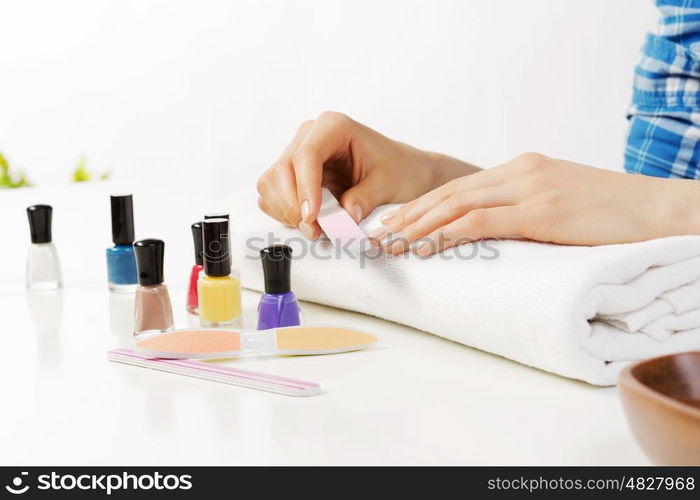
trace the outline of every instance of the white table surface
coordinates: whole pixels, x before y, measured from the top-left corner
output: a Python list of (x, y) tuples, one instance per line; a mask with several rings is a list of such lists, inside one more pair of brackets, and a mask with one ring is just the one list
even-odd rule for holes
[[(71, 280), (61, 292), (26, 293), (16, 268), (0, 277), (0, 307), (4, 354), (0, 367), (3, 406), (0, 412), (0, 463), (4, 465), (119, 464), (139, 465), (240, 464), (648, 464), (630, 435), (615, 388), (600, 388), (565, 379), (396, 324), (366, 316), (303, 302), (304, 322), (351, 325), (382, 336), (382, 345), (367, 351), (328, 356), (245, 359), (230, 363), (248, 369), (319, 382), (323, 388), (321, 396), (295, 398), (108, 362), (106, 350), (129, 346), (133, 297), (108, 293), (103, 270)], [(170, 285), (177, 326), (187, 326), (184, 280), (190, 263), (176, 262), (183, 279)], [(0, 209), (20, 213), (24, 219), (16, 224), (21, 252), (26, 248), (26, 217), (23, 213), (29, 193), (0, 199)], [(254, 325), (258, 294), (246, 291), (243, 296), (245, 325)], [(18, 255), (19, 250), (6, 250), (4, 257)], [(100, 252), (109, 240), (99, 242)], [(68, 269), (80, 266), (77, 260)]]
[[(4, 405), (0, 417), (0, 457), (2, 464), (173, 464), (629, 464), (646, 463), (627, 429), (615, 389), (602, 389), (567, 380), (401, 326), (365, 316), (303, 303), (306, 322), (348, 324), (382, 335), (383, 345), (368, 351), (321, 357), (248, 359), (231, 363), (249, 369), (319, 382), (323, 388), (321, 396), (295, 398), (107, 362), (106, 350), (130, 345), (132, 297), (110, 294), (103, 285), (85, 285), (56, 292), (27, 293), (20, 287), (0, 286), (0, 300), (13, 317), (4, 325), (5, 357), (0, 369)], [(184, 287), (171, 289), (178, 325), (185, 326)], [(257, 293), (244, 293), (244, 321), (254, 324)]]

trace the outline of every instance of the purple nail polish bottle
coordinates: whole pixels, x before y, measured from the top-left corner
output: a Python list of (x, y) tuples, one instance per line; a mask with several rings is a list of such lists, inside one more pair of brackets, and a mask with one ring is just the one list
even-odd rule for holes
[(260, 251), (263, 268), (265, 285), (265, 292), (261, 297), (258, 309), (258, 330), (262, 330), (280, 327), (301, 325), (301, 311), (295, 295), (291, 290), (290, 279), (292, 249), (286, 245), (276, 245), (264, 249)]

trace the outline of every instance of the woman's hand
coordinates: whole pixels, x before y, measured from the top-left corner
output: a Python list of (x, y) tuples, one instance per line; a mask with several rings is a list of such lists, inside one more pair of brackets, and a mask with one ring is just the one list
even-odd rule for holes
[(663, 179), (620, 173), (549, 158), (535, 153), (526, 153), (503, 165), (468, 176), (455, 179), (407, 204), (382, 218), (383, 226), (371, 234), (372, 238), (384, 239), (379, 242), (389, 253), (398, 254), (411, 248), (416, 254), (426, 256), (461, 243), (484, 238), (520, 238), (564, 244), (596, 245), (639, 241), (677, 234), (700, 234), (700, 184), (689, 180)]
[(315, 120), (302, 123), (293, 139), (277, 161), (260, 178), (257, 184), (260, 208), (270, 216), (290, 226), (298, 227), (306, 237), (313, 239), (322, 234), (316, 219), (320, 206), (322, 185), (328, 188), (340, 199), (341, 204), (358, 222), (380, 204), (409, 201), (454, 178), (474, 172), (477, 168), (443, 155), (422, 151), (388, 138), (340, 113), (324, 112)]

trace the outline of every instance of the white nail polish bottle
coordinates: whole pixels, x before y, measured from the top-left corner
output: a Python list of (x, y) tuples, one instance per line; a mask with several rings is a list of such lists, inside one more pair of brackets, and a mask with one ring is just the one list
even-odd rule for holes
[(36, 290), (48, 290), (60, 288), (62, 284), (62, 273), (57, 251), (52, 242), (51, 226), (52, 222), (52, 207), (48, 205), (34, 205), (27, 208), (32, 243), (28, 251), (26, 271), (26, 288)]

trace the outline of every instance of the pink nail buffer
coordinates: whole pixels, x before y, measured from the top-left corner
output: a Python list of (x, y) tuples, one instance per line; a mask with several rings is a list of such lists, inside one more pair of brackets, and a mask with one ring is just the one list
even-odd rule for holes
[(348, 213), (339, 203), (330, 191), (326, 188), (322, 188), (322, 199), (321, 208), (317, 220), (327, 237), (331, 240), (332, 244), (356, 252), (363, 252), (367, 250), (369, 246), (369, 241), (367, 236)]

